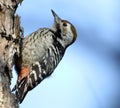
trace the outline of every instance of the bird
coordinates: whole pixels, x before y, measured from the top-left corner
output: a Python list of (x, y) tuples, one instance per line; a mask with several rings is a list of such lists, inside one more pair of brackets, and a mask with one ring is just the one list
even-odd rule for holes
[(62, 59), (65, 53), (66, 49), (69, 46), (73, 43), (75, 42), (77, 35), (76, 29), (73, 25), (73, 24), (66, 20), (62, 19), (51, 9), (52, 14), (54, 18), (54, 22), (52, 27), (50, 28), (45, 28), (47, 27), (40, 28), (36, 31), (25, 37), (26, 38), (21, 39), (20, 48), (18, 49), (20, 49), (19, 53), (16, 53), (15, 56), (15, 69), (17, 73), (17, 80), (15, 85), (12, 91), (15, 91), (16, 96), (19, 103), (21, 104), (23, 101), (28, 92), (37, 86), (42, 81), (46, 78), (50, 76), (58, 65), (59, 63)]

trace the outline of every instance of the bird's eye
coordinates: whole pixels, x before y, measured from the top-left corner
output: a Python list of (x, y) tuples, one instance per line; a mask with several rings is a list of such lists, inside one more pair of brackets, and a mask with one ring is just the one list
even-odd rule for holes
[(67, 23), (63, 23), (63, 26), (67, 26)]

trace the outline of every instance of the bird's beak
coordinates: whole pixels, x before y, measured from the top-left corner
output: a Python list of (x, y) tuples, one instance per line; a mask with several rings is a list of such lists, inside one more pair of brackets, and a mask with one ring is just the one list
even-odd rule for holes
[(54, 19), (56, 23), (56, 24), (60, 24), (58, 23), (62, 20), (61, 19), (52, 9), (51, 11), (54, 17)]

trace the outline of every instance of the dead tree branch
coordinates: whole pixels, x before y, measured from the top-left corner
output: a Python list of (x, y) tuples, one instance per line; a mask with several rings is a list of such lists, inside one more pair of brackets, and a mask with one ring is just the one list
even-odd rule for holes
[[(14, 55), (17, 50), (19, 43), (19, 39), (21, 34), (20, 21), (20, 19), (18, 15), (15, 16), (15, 12), (20, 2), (21, 4), (22, 0), (0, 0), (0, 108), (18, 108), (19, 106), (16, 98), (14, 94), (11, 93), (10, 85), (11, 83), (12, 73), (12, 69), (14, 62)], [(16, 41), (17, 39), (18, 41)]]

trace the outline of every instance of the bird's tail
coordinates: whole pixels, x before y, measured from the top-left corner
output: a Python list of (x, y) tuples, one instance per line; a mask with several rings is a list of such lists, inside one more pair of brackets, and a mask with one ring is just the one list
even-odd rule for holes
[(23, 78), (20, 82), (17, 82), (17, 83), (12, 90), (12, 93), (14, 90), (19, 103), (23, 103), (22, 102), (24, 99), (29, 90), (28, 86), (29, 88), (27, 78)]
[[(28, 71), (28, 75), (25, 74), (23, 78), (21, 79), (20, 80), (18, 76), (18, 79), (17, 84), (15, 86), (12, 90), (13, 91), (15, 91), (17, 99), (18, 99), (19, 103), (23, 103), (21, 102), (23, 101), (25, 97), (28, 92), (29, 91), (36, 87), (40, 82), (48, 76), (51, 74), (47, 74), (45, 70), (41, 70), (40, 66), (41, 67), (42, 66), (38, 63), (40, 62), (37, 62), (35, 63), (31, 66), (29, 73)], [(24, 70), (26, 71), (25, 68)]]

